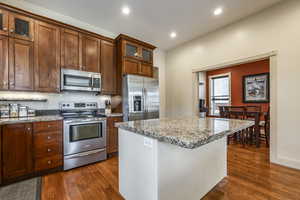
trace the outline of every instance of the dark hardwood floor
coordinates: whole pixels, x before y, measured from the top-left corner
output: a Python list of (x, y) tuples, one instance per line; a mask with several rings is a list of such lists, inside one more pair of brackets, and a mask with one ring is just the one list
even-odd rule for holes
[[(222, 181), (210, 192), (202, 200), (300, 200), (300, 171), (272, 164), (269, 163), (268, 149), (263, 147), (257, 149), (254, 147), (248, 147), (244, 148), (238, 145), (230, 145), (228, 148), (228, 177)], [(123, 199), (118, 193), (118, 161), (116, 156), (106, 161), (96, 164), (64, 172), (60, 172), (43, 177), (42, 196), (42, 200), (116, 200)]]

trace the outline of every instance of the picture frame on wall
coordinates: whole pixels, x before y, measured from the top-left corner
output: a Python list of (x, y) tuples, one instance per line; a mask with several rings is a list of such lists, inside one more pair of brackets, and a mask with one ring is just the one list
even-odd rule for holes
[(262, 74), (258, 74), (243, 76), (243, 99), (244, 103), (269, 103), (270, 101), (270, 91), (269, 84), (270, 80), (269, 73), (260, 73)]

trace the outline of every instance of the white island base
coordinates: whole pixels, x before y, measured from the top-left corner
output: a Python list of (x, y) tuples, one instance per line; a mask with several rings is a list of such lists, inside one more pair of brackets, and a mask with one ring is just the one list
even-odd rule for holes
[(151, 138), (121, 129), (119, 129), (119, 190), (122, 196), (127, 200), (199, 200), (204, 196), (227, 175), (227, 149), (226, 136), (222, 138), (194, 149), (189, 149), (159, 141)]

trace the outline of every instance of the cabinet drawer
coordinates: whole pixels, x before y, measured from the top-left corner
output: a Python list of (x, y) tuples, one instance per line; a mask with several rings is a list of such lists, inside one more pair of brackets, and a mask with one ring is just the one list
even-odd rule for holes
[(62, 155), (56, 155), (52, 156), (44, 158), (36, 159), (35, 164), (35, 171), (41, 171), (50, 169), (55, 168), (61, 166), (62, 166)]
[(52, 121), (42, 122), (38, 122), (34, 123), (34, 131), (35, 133), (44, 132), (58, 131), (62, 130), (62, 121), (60, 120), (58, 121)]
[(36, 145), (35, 143), (35, 151), (34, 149), (35, 154), (35, 158), (44, 158), (49, 157), (55, 155), (62, 155), (62, 144), (61, 146), (60, 142), (54, 142), (56, 143), (52, 143), (45, 145)]
[(40, 133), (35, 133), (34, 136), (34, 142), (35, 146), (39, 147), (42, 146), (55, 143), (61, 143), (62, 141), (62, 133), (59, 131), (55, 131), (57, 132)]

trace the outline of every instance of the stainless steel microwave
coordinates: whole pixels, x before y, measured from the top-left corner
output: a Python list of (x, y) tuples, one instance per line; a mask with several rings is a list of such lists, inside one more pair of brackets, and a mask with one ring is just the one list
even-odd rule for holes
[(61, 90), (78, 91), (83, 91), (100, 92), (101, 90), (101, 74), (99, 73), (81, 71), (77, 70), (73, 70), (62, 68), (61, 71)]

